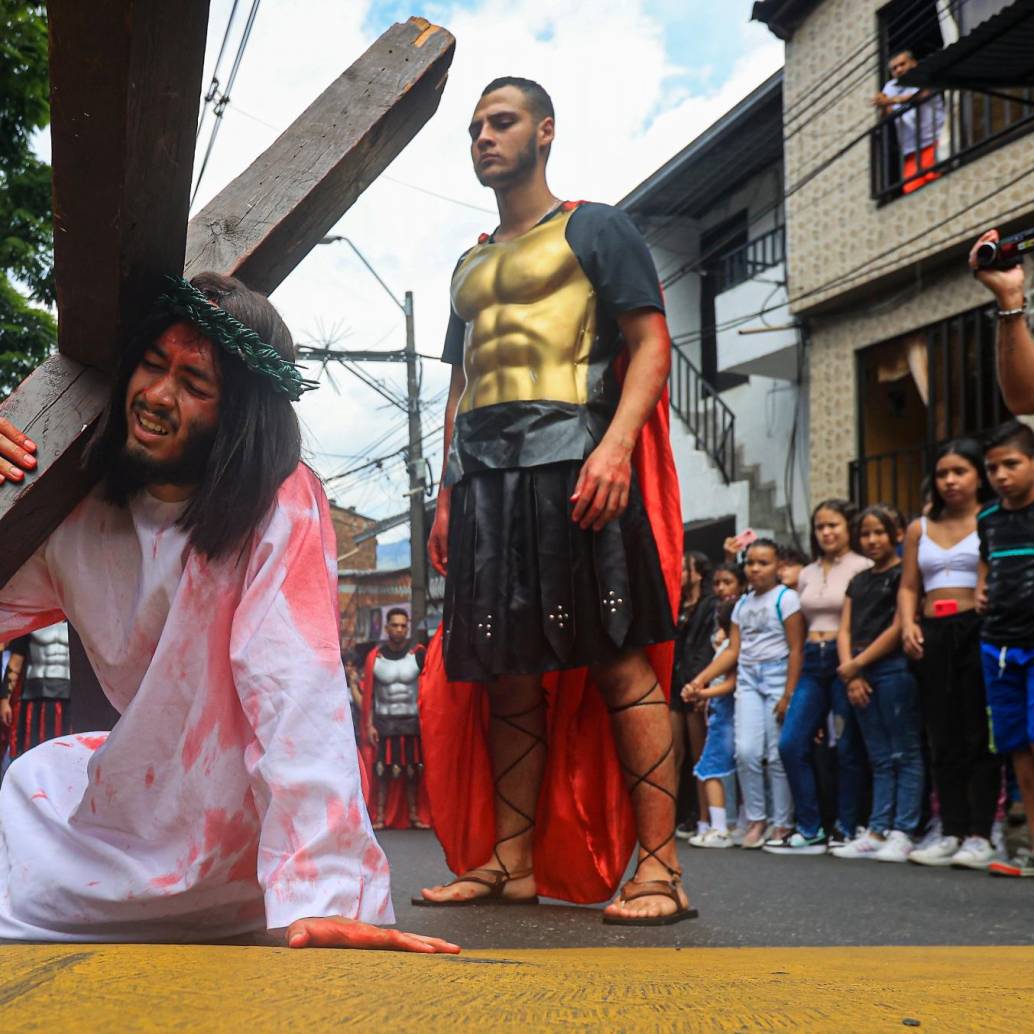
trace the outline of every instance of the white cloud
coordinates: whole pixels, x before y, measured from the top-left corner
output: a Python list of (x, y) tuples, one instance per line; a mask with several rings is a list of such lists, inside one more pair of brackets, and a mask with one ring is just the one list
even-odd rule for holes
[[(714, 16), (743, 22), (738, 52), (729, 54), (729, 71), (719, 89), (695, 94), (692, 52), (673, 64), (666, 50), (664, 25), (647, 15), (645, 0), (616, 5), (580, 0), (484, 0), (440, 18), (457, 37), (456, 55), (439, 112), (388, 170), (388, 176), (491, 210), (492, 195), (477, 184), (470, 169), (465, 126), (482, 86), (497, 75), (519, 74), (540, 80), (553, 95), (558, 115), (558, 136), (550, 167), (551, 187), (559, 196), (615, 202), (782, 64), (782, 46), (759, 27), (746, 25), (746, 5)], [(260, 11), (195, 210), (254, 159), (297, 114), (373, 41), (362, 32), (366, 6), (337, 0), (309, 0), (304, 4), (267, 0)], [(448, 282), (456, 258), (495, 218), (382, 179), (371, 186), (335, 229), (353, 239), (395, 291), (414, 290), (418, 351), (438, 354), (447, 316)], [(404, 330), (400, 314), (344, 244), (317, 248), (275, 293), (274, 299), (300, 341), (338, 324), (351, 332), (341, 347), (401, 348)], [(326, 476), (348, 466), (348, 461), (325, 454), (354, 455), (402, 420), (402, 413), (382, 408), (383, 400), (340, 368), (334, 374), (340, 397), (328, 385), (306, 396), (300, 407), (317, 468)], [(380, 517), (405, 508), (404, 473), (399, 462), (361, 484), (330, 486), (331, 496)], [(222, 36), (230, 4), (213, 2), (206, 76)], [(437, 362), (424, 363), (424, 394), (429, 397), (446, 386), (446, 371)], [(367, 365), (367, 371), (402, 389), (403, 368)], [(440, 424), (441, 404), (424, 410), (424, 428)], [(404, 443), (401, 429), (381, 447), (385, 452)], [(223, 65), (228, 70), (234, 42)]]

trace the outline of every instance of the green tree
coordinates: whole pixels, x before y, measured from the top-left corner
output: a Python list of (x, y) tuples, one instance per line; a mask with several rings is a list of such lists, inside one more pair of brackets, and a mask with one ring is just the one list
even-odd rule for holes
[(6, 395), (56, 347), (57, 335), (56, 321), (42, 305), (54, 303), (50, 166), (32, 153), (31, 135), (49, 123), (48, 44), (44, 4), (12, 0), (0, 0), (0, 395)]

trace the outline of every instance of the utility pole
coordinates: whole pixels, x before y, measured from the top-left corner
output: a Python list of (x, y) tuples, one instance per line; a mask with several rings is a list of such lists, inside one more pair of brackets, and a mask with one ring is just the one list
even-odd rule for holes
[(424, 497), (425, 488), (417, 359), (415, 341), (413, 293), (408, 290), (405, 294), (404, 310), (406, 326), (406, 357), (409, 445), (407, 466), (409, 471), (411, 579), (411, 627), (416, 635), (426, 619), (427, 566)]
[(395, 295), (359, 249), (349, 238), (339, 235), (323, 237), (321, 244), (342, 242), (347, 244), (404, 315), (406, 332), (404, 352), (337, 351), (306, 348), (298, 349), (299, 358), (360, 362), (379, 361), (405, 361), (407, 369), (407, 396), (406, 405), (409, 441), (407, 455), (411, 565), (411, 627), (416, 636), (425, 620), (428, 583), (424, 499), (426, 487), (424, 472), (419, 392), (418, 361), (415, 342), (413, 291), (406, 291), (402, 303)]

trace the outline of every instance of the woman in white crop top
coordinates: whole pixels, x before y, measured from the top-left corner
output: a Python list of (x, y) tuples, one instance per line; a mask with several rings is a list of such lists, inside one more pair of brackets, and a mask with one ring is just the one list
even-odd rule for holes
[(942, 836), (934, 844), (912, 853), (908, 860), (924, 865), (984, 868), (993, 856), (989, 838), (1000, 786), (1001, 764), (990, 750), (979, 637), (980, 619), (975, 608), (978, 559), (977, 514), (993, 495), (984, 472), (982, 451), (975, 441), (962, 438), (939, 448), (931, 477), (931, 501), (928, 514), (910, 524), (906, 536), (898, 604), (905, 652), (916, 662), (933, 776), (940, 806)]

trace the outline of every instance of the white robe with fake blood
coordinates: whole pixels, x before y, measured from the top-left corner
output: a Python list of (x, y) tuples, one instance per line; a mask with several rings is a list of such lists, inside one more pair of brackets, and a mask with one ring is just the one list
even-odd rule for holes
[(275, 505), (242, 557), (210, 563), (188, 547), (186, 535), (175, 525), (184, 505), (163, 503), (143, 493), (123, 510), (89, 495), (0, 593), (0, 641), (65, 618), (77, 629), (103, 689), (121, 716), (111, 734), (75, 734), (45, 743), (16, 759), (0, 788), (0, 938), (56, 940), (196, 940), (284, 926), (301, 917), (341, 915), (379, 923), (393, 922), (388, 867), (365, 812), (338, 633), (336, 544), (324, 492), (312, 473), (302, 465), (281, 485)]

